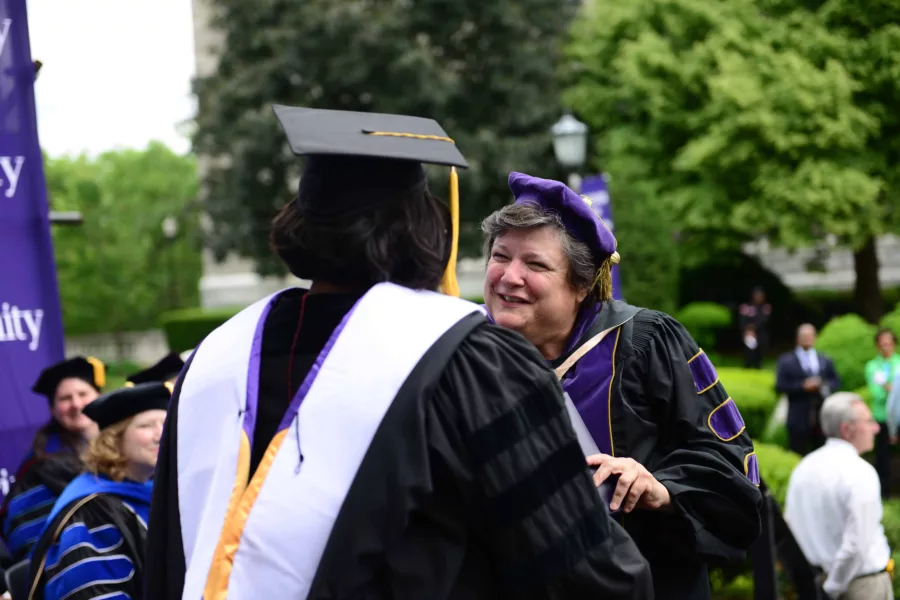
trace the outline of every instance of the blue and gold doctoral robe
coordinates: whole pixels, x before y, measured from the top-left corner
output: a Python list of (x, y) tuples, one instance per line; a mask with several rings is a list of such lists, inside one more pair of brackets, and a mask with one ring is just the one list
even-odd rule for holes
[(118, 482), (91, 474), (81, 474), (67, 487), (54, 506), (31, 558), (30, 588), (33, 600), (46, 599), (86, 600), (92, 598), (136, 600), (141, 597), (142, 577), (152, 485), (126, 481)]

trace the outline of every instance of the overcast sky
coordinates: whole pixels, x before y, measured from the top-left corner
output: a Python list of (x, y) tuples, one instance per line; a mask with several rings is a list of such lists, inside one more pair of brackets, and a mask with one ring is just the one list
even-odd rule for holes
[(91, 154), (122, 147), (141, 148), (154, 139), (162, 141), (178, 152), (186, 152), (190, 145), (178, 131), (178, 124), (194, 115), (194, 103), (190, 96), (190, 80), (194, 72), (191, 0), (27, 0), (32, 57), (44, 63), (35, 87), (40, 144), (51, 155), (86, 152)]

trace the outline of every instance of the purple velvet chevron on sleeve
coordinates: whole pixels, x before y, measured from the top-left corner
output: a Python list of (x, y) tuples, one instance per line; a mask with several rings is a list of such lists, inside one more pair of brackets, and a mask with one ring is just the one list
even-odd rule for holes
[(689, 364), (698, 394), (703, 394), (717, 384), (719, 379), (716, 369), (704, 351), (700, 350), (694, 357), (690, 359)]

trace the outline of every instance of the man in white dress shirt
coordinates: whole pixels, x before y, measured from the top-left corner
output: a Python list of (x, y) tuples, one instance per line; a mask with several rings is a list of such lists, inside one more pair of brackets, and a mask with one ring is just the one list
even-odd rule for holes
[(807, 559), (825, 573), (823, 589), (833, 600), (893, 600), (892, 583), (893, 564), (889, 546), (881, 523), (883, 514), (879, 480), (876, 470), (859, 455), (872, 450), (879, 427), (861, 397), (850, 392), (840, 392), (827, 397), (821, 411), (821, 424), (827, 440), (825, 445), (804, 458), (792, 473), (786, 497), (785, 518)]

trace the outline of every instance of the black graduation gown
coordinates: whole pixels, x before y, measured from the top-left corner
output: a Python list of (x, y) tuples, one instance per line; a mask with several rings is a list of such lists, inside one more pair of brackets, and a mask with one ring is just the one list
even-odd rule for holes
[[(478, 313), (461, 321), (430, 349), (411, 374), (383, 420), (340, 511), (308, 597), (316, 599), (419, 599), (586, 598), (653, 598), (647, 564), (625, 532), (609, 516), (596, 491), (565, 410), (559, 385), (534, 348), (518, 335), (488, 324)], [(290, 386), (286, 383), (291, 342), (297, 326), (302, 291), (284, 293), (268, 316), (263, 335), (259, 412), (251, 455), (251, 475), (286, 409), (292, 392), (298, 387), (327, 338), (357, 297), (346, 295), (309, 296), (299, 335)], [(157, 467), (151, 511), (145, 598), (180, 599), (186, 574), (177, 495), (176, 423), (180, 381), (173, 395)]]
[(617, 344), (610, 410), (610, 422), (615, 456), (630, 457), (647, 468), (669, 491), (675, 511), (670, 513), (644, 510), (616, 515), (650, 563), (657, 597), (669, 600), (709, 600), (708, 564), (741, 560), (760, 532), (761, 493), (744, 472), (744, 460), (754, 449), (746, 431), (726, 442), (712, 433), (708, 421), (710, 413), (730, 397), (720, 382), (700, 395), (688, 363), (700, 350), (683, 326), (667, 314), (614, 302), (612, 307), (606, 305), (582, 341), (622, 320), (622, 313), (636, 313), (621, 328)]
[[(7, 543), (12, 553), (13, 562), (17, 562), (27, 557), (33, 548), (56, 499), (73, 479), (83, 471), (84, 467), (78, 455), (71, 451), (62, 451), (39, 459), (32, 458), (21, 468), (6, 500), (0, 519)], [(24, 502), (12, 502), (18, 498), (22, 498)], [(21, 539), (26, 539), (26, 543), (21, 543)]]

